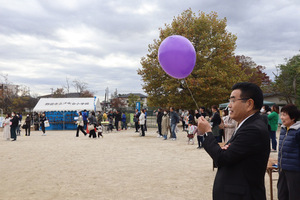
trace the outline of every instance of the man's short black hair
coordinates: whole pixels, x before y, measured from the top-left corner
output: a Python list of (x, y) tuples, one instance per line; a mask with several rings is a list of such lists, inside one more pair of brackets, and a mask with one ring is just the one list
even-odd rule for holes
[(254, 108), (255, 110), (259, 110), (262, 108), (263, 104), (263, 93), (260, 87), (253, 83), (245, 82), (239, 82), (241, 83), (236, 83), (232, 88), (232, 90), (236, 90), (237, 89), (241, 90), (241, 98), (248, 98), (253, 100), (254, 102)]
[(300, 112), (298, 108), (293, 104), (289, 104), (285, 106), (281, 109), (281, 112), (287, 113), (289, 115), (290, 119), (294, 120), (295, 123), (300, 117)]

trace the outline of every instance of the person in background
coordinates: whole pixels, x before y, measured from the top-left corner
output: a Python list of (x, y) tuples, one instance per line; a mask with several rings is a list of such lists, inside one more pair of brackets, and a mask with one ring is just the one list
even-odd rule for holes
[(277, 105), (273, 105), (271, 108), (271, 112), (268, 116), (268, 122), (270, 126), (270, 138), (272, 142), (272, 148), (271, 152), (276, 152), (277, 150), (277, 149), (276, 132), (278, 127), (279, 111), (279, 106)]
[(109, 130), (113, 131), (113, 125), (114, 115), (112, 110), (110, 110), (108, 114), (109, 128)]
[(205, 111), (205, 107), (200, 107), (200, 115), (204, 117), (205, 119), (207, 115)]
[(7, 140), (10, 140), (11, 136), (11, 130), (10, 125), (11, 121), (10, 121), (11, 119), (10, 114), (6, 114), (3, 124), (4, 128), (3, 129), (3, 138)]
[(262, 108), (262, 109), (264, 112), (264, 113), (268, 115), (271, 114), (271, 109), (268, 105), (264, 105)]
[[(197, 149), (201, 149), (203, 145), (203, 137), (197, 129), (197, 139), (198, 145)], [(198, 124), (198, 120), (200, 116), (201, 118), (201, 110), (199, 113), (198, 110), (195, 110), (195, 115), (194, 120), (195, 118), (195, 123)], [(206, 116), (205, 114), (204, 118)]]
[(31, 118), (29, 114), (27, 114), (25, 121), (25, 136), (30, 136), (31, 121)]
[(97, 127), (96, 127), (98, 135), (98, 139), (100, 136), (103, 138), (103, 133), (102, 135), (103, 131), (103, 128), (101, 123), (99, 123)]
[(144, 130), (147, 131), (147, 109), (145, 107), (144, 111), (145, 117), (145, 121)]
[(109, 123), (108, 130), (109, 131), (111, 131), (112, 133), (113, 129), (113, 117), (112, 113), (109, 113), (108, 118)]
[(144, 109), (140, 110), (142, 111), (139, 117), (139, 122), (141, 129), (141, 136), (144, 137), (145, 135), (144, 124), (145, 126), (145, 110)]
[(107, 115), (105, 111), (103, 114), (103, 121), (107, 121)]
[(279, 175), (277, 187), (278, 189), (278, 200), (300, 200), (300, 191), (299, 193), (300, 185), (300, 121), (296, 121), (300, 119), (300, 112), (298, 108), (292, 104), (284, 106), (281, 110), (281, 116), (282, 124), (280, 132), (279, 142), (278, 163)]
[(122, 123), (122, 131), (123, 129), (127, 130), (126, 116), (126, 115), (123, 111), (122, 115), (122, 119), (121, 117)]
[(219, 126), (221, 122), (221, 120), (218, 109), (217, 105), (214, 105), (211, 107), (213, 114), (210, 121), (212, 124), (212, 132), (218, 142), (222, 142), (222, 138), (221, 138), (219, 130)]
[(19, 119), (18, 125), (16, 129), (16, 132), (19, 137), (21, 134), (21, 129), (22, 115), (19, 113), (17, 113), (18, 121)]
[(186, 113), (184, 116), (184, 127), (185, 125), (184, 131), (188, 132), (188, 130), (189, 118), (190, 114), (189, 111), (184, 112)]
[(11, 129), (11, 135), (12, 141), (16, 141), (17, 139), (17, 135), (16, 131), (19, 124), (19, 119), (13, 111), (12, 114), (12, 119), (10, 120), (11, 122), (10, 131)]
[(194, 116), (193, 115), (193, 111), (191, 110), (189, 111), (188, 120), (188, 127), (189, 125), (190, 124), (195, 124)]
[(225, 141), (224, 125), (223, 117), (224, 115), (224, 110), (219, 110), (219, 114), (222, 114), (220, 115), (221, 121), (221, 123), (219, 125), (219, 133), (221, 140), (222, 141), (220, 142)]
[[(188, 144), (192, 144), (193, 146), (194, 142), (194, 137), (197, 132), (197, 126), (193, 124), (189, 123), (188, 126), (187, 136), (188, 138)], [(194, 121), (193, 122), (194, 124)]]
[(186, 118), (188, 115), (188, 111), (187, 110), (183, 110), (181, 114), (181, 119), (182, 123), (183, 131), (186, 131), (187, 127)]
[(161, 132), (164, 139), (165, 140), (167, 140), (167, 137), (170, 125), (170, 119), (168, 114), (166, 110), (164, 110), (162, 115), (161, 126)]
[(89, 115), (88, 121), (89, 125), (95, 126), (94, 127), (94, 129), (90, 130), (89, 129), (90, 134), (89, 137), (91, 138), (93, 135), (93, 138), (96, 138), (96, 134), (95, 129), (97, 125), (97, 120), (95, 114), (94, 110), (93, 112), (92, 110), (90, 117)]
[(135, 127), (136, 131), (134, 132), (139, 132), (139, 127), (140, 129), (139, 124), (139, 119), (140, 113), (137, 108), (134, 116)]
[(41, 135), (46, 136), (45, 127), (45, 123), (44, 123), (47, 119), (45, 115), (45, 113), (42, 113), (41, 117), (40, 115), (40, 123), (41, 129), (43, 133), (43, 134)]
[(265, 110), (265, 105), (261, 108), (260, 113), (262, 117), (262, 120), (267, 124), (269, 132), (270, 130), (270, 126), (268, 122), (268, 115)]
[(87, 124), (88, 116), (86, 108), (82, 113), (83, 120), (84, 124), (84, 129), (88, 128), (87, 127)]
[(158, 111), (156, 113), (157, 119), (158, 129), (158, 133), (157, 137), (163, 137), (162, 132), (162, 118), (164, 114), (161, 109), (162, 108), (158, 108)]
[(229, 141), (233, 134), (237, 125), (236, 121), (229, 117), (231, 116), (227, 115), (229, 114), (228, 109), (227, 107), (224, 111), (223, 121), (224, 123), (224, 127), (225, 143), (227, 143)]
[(121, 127), (120, 125), (121, 119), (121, 113), (117, 110), (116, 109), (115, 116), (115, 126), (117, 131), (120, 131)]
[(171, 136), (173, 137), (171, 137), (174, 142), (177, 139), (175, 130), (177, 125), (178, 124), (180, 120), (178, 115), (173, 107), (170, 107), (170, 119), (171, 123), (170, 121), (171, 125)]
[(98, 116), (96, 116), (98, 124), (102, 122), (103, 118), (103, 116), (100, 110), (99, 112), (98, 110), (97, 115)]
[(197, 124), (198, 120), (198, 119), (201, 115), (197, 109), (193, 112), (195, 112), (194, 120)]
[(196, 133), (197, 133), (197, 139), (198, 145), (197, 149), (201, 149), (203, 146), (203, 136), (198, 129)]
[(79, 137), (79, 129), (86, 137), (87, 134), (84, 130), (84, 123), (82, 115), (82, 112), (79, 112), (79, 114), (77, 122), (77, 126), (76, 137)]

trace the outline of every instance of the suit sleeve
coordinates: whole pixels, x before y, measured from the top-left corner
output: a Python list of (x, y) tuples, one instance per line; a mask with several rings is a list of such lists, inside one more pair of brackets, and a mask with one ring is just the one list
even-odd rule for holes
[(251, 126), (243, 130), (239, 130), (235, 138), (230, 144), (227, 150), (221, 149), (219, 145), (211, 133), (205, 139), (204, 143), (204, 147), (207, 152), (212, 158), (217, 166), (220, 167), (237, 163), (248, 156), (255, 154), (263, 149), (264, 139), (260, 137), (264, 134), (259, 129)]

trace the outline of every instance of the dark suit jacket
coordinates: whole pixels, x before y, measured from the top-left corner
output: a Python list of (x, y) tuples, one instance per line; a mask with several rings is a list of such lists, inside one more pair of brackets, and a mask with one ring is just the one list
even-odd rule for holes
[(207, 152), (212, 158), (215, 164), (218, 168), (214, 183), (213, 192), (213, 199), (216, 200), (251, 200), (249, 199), (265, 200), (266, 198), (264, 182), (264, 178), (270, 151), (270, 141), (267, 126), (258, 113), (256, 113), (245, 121), (235, 134), (229, 141), (230, 145), (227, 150), (222, 150), (211, 133), (208, 134), (205, 138), (204, 147)]
[(19, 120), (17, 116), (15, 115), (10, 121), (12, 122), (11, 127), (17, 127), (19, 123)]

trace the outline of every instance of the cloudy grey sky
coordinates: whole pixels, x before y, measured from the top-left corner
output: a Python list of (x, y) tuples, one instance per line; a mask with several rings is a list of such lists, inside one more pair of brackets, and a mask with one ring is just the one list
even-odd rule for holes
[[(141, 79), (136, 70), (141, 67), (140, 59), (148, 53), (148, 45), (158, 38), (159, 28), (172, 22), (173, 18), (190, 7), (194, 12), (203, 11), (207, 13), (213, 11), (217, 12), (220, 18), (227, 18), (227, 30), (238, 36), (237, 43), (236, 55), (243, 55), (251, 57), (256, 63), (266, 67), (265, 72), (272, 77), (277, 65), (285, 62), (283, 58), (289, 58), (299, 53), (300, 47), (300, 1), (296, 0), (208, 0), (153, 0), (149, 1), (143, 0), (30, 0), (0, 0), (0, 74), (8, 74), (9, 82), (30, 87), (31, 93), (40, 95), (49, 94), (52, 88), (59, 88), (66, 84), (66, 77), (71, 82), (76, 79), (88, 83), (88, 89), (103, 97), (106, 86), (112, 92), (117, 88), (119, 93), (142, 92)], [(71, 87), (71, 92), (76, 91)]]

